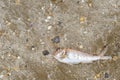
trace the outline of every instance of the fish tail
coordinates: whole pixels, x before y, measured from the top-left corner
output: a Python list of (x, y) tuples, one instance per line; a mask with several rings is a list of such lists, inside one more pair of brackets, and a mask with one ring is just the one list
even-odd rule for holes
[(110, 56), (103, 56), (99, 59), (102, 59), (107, 60), (108, 59), (112, 59), (112, 57)]

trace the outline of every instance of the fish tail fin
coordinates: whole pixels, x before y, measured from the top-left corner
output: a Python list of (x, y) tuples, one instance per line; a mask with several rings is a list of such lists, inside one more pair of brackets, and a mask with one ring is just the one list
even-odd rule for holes
[(110, 56), (103, 56), (99, 59), (109, 60), (107, 59), (112, 59), (112, 57)]

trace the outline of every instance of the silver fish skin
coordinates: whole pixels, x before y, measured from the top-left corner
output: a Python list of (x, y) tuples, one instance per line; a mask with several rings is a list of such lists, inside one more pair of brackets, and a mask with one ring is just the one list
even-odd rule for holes
[(97, 55), (99, 56), (95, 56), (85, 53), (83, 53), (83, 52), (70, 49), (65, 49), (61, 50), (62, 49), (58, 50), (54, 55), (55, 60), (56, 59), (60, 62), (68, 64), (73, 64), (86, 63), (92, 63), (94, 61), (101, 60), (105, 60), (112, 59), (112, 57), (110, 56), (101, 56)]

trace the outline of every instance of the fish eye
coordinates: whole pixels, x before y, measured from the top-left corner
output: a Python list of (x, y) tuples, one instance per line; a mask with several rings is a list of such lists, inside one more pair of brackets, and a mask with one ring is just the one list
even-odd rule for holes
[(61, 55), (60, 56), (61, 59), (64, 59), (67, 55), (65, 51), (62, 51)]

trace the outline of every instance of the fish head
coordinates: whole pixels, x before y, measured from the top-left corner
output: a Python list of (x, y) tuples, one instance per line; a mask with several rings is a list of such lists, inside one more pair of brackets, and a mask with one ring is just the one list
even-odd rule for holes
[(74, 54), (72, 53), (70, 53), (70, 49), (60, 49), (56, 51), (54, 55), (54, 58), (58, 60), (60, 62), (68, 64), (78, 64), (80, 61), (77, 59), (76, 58)]
[(54, 55), (55, 58), (59, 60), (61, 60), (67, 57), (67, 54), (66, 49), (60, 49), (56, 50), (56, 51)]

